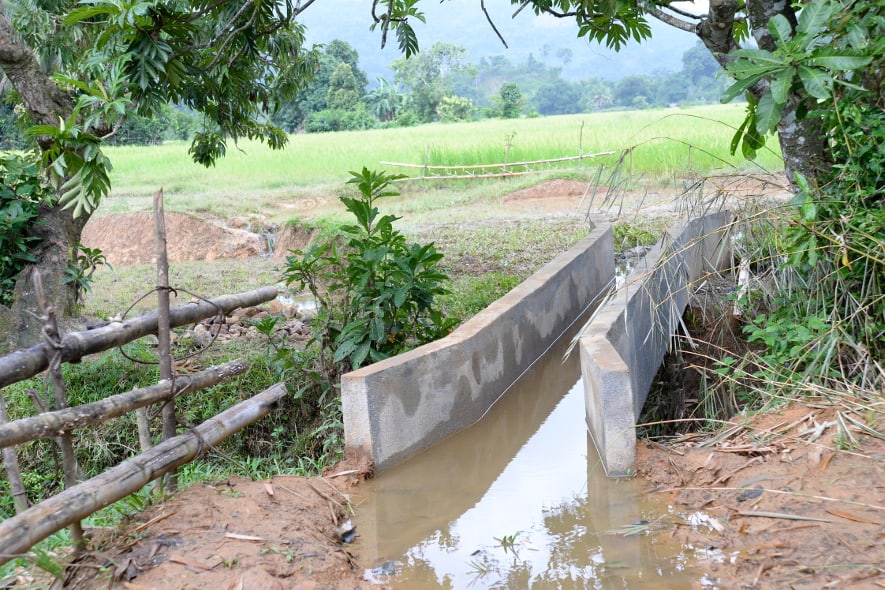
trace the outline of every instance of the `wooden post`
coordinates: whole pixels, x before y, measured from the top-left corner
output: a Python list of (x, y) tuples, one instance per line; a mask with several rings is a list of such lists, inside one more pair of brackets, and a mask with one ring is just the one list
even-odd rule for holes
[(95, 477), (48, 499), (11, 518), (0, 523), (0, 565), (16, 557), (53, 533), (137, 491), (147, 483), (192, 460), (234, 433), (269, 413), (286, 393), (285, 385), (278, 383), (253, 397), (237, 404), (189, 431), (161, 443), (150, 450), (122, 463)]
[[(3, 448), (3, 461), (10, 487), (10, 491), (13, 498), (13, 503), (17, 514), (22, 512), (29, 507), (29, 503), (23, 482), (15, 448)], [(8, 415), (5, 400), (0, 389), (0, 427), (8, 423)]]
[[(62, 339), (58, 329), (55, 309), (49, 304), (43, 289), (41, 275), (36, 271), (33, 275), (33, 282), (36, 297), (44, 313), (43, 320), (43, 332), (46, 346), (49, 357), (48, 378), (51, 380), (55, 410), (63, 410), (68, 408), (65, 386), (61, 366), (61, 357)], [(61, 431), (55, 439), (62, 452), (62, 463), (66, 490), (77, 485), (78, 464), (70, 431)], [(85, 545), (81, 521), (77, 520), (70, 523), (71, 538), (75, 554), (79, 553)]]
[[(154, 196), (154, 202), (156, 233), (156, 249), (158, 308), (158, 341), (159, 371), (161, 380), (173, 380), (171, 348), (170, 343), (170, 294), (168, 272), (167, 243), (164, 211), (163, 194), (162, 187)], [(172, 439), (176, 433), (176, 419), (174, 398), (170, 397), (162, 406), (162, 437), (164, 441)], [(177, 488), (177, 480), (174, 469), (164, 477), (165, 491), (172, 494)]]

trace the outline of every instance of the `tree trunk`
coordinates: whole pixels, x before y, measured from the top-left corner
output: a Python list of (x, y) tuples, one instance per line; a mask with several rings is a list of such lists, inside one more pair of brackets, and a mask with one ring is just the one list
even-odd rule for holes
[[(77, 284), (63, 282), (70, 257), (70, 248), (78, 244), (89, 214), (74, 219), (70, 211), (63, 211), (59, 207), (47, 205), (42, 208), (30, 233), (43, 241), (30, 252), (36, 257), (35, 263), (24, 270), (17, 281), (11, 308), (0, 306), (0, 352), (6, 352), (42, 341), (42, 325), (37, 318), (42, 312), (36, 301), (32, 283), (33, 272), (39, 269), (49, 303), (67, 317), (75, 310), (77, 299)], [(9, 21), (2, 1), (0, 1), (0, 67), (18, 94), (33, 121), (38, 124), (57, 125), (71, 114), (73, 106), (69, 96), (62, 91), (42, 69), (33, 50), (20, 42)], [(36, 138), (43, 150), (49, 147), (49, 138)]]
[[(830, 167), (830, 158), (827, 140), (820, 120), (812, 117), (798, 117), (797, 113), (803, 105), (808, 110), (810, 98), (804, 91), (799, 94), (793, 93), (784, 108), (778, 127), (778, 137), (784, 161), (785, 172), (790, 182), (795, 185), (795, 172), (799, 172), (812, 180)], [(720, 64), (724, 67), (734, 58), (729, 54), (740, 48), (734, 38), (733, 29), (740, 6), (736, 0), (710, 0), (708, 16), (699, 22), (695, 29), (696, 34)], [(768, 21), (777, 14), (782, 14), (795, 29), (797, 20), (795, 11), (789, 3), (778, 0), (748, 0), (745, 5), (753, 37), (760, 48), (772, 51), (777, 48), (768, 28)], [(750, 91), (758, 98), (768, 90), (768, 82), (760, 81)]]
[(74, 219), (70, 210), (62, 210), (59, 206), (43, 206), (30, 233), (42, 240), (32, 251), (37, 260), (23, 270), (16, 283), (12, 307), (0, 306), (0, 354), (42, 342), (42, 324), (38, 318), (42, 312), (37, 300), (32, 281), (32, 275), (36, 270), (41, 274), (46, 295), (50, 305), (63, 312), (63, 317), (68, 318), (77, 310), (77, 284), (65, 283), (66, 271), (70, 262), (70, 249), (79, 243), (88, 215)]

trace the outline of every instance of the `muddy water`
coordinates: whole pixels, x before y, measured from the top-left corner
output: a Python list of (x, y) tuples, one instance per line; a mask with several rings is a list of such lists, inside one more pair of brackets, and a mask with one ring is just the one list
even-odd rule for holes
[(355, 548), (361, 564), (368, 566), (366, 579), (406, 589), (465, 588), (686, 588), (706, 585), (702, 572), (692, 566), (698, 555), (690, 548), (679, 546), (666, 535), (643, 535), (644, 523), (660, 523), (669, 516), (667, 505), (650, 503), (664, 498), (643, 494), (638, 480), (610, 480), (605, 477), (585, 425), (583, 393), (576, 352), (564, 364), (561, 359), (568, 342), (560, 342), (507, 393), (480, 422), (359, 487), (356, 512), (357, 540)]

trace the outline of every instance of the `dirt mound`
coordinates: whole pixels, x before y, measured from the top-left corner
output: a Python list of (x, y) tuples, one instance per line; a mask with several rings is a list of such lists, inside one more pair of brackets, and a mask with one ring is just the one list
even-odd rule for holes
[(510, 202), (537, 199), (566, 198), (582, 197), (588, 189), (589, 183), (585, 181), (581, 181), (561, 179), (553, 179), (525, 189), (518, 190), (503, 197), (503, 202)]
[(313, 230), (298, 226), (287, 224), (277, 233), (274, 246), (273, 259), (282, 261), (289, 255), (290, 250), (301, 250), (307, 247), (315, 238), (319, 230), (313, 229)]
[[(205, 220), (184, 214), (167, 212), (165, 216), (167, 239), (167, 255), (170, 262), (189, 260), (202, 260), (211, 261), (224, 258), (246, 258), (264, 253), (266, 249), (262, 236), (246, 230), (228, 227), (216, 220)], [(85, 227), (81, 238), (84, 245), (101, 250), (112, 265), (152, 263), (155, 259), (155, 224), (153, 213), (140, 212), (109, 215), (92, 218)]]

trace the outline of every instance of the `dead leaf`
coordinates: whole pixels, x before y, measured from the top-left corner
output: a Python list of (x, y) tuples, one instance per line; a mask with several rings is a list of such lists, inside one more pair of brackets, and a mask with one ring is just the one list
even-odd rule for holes
[(831, 523), (831, 520), (785, 513), (762, 511), (758, 511), (754, 512), (736, 512), (734, 516), (762, 517), (779, 519), (824, 522)]
[(263, 484), (265, 490), (269, 496), (273, 497), (275, 494), (274, 489), (271, 483), (266, 482)]
[(261, 537), (234, 533), (226, 533), (225, 538), (244, 541), (263, 542), (267, 540)]
[(819, 470), (822, 471), (826, 470), (829, 464), (834, 457), (835, 457), (836, 453), (829, 453), (822, 461)]
[(181, 557), (175, 556), (170, 556), (168, 561), (189, 567), (204, 571), (210, 571), (212, 568), (206, 564), (201, 562), (193, 561), (185, 559)]
[(827, 512), (835, 516), (856, 522), (860, 523), (869, 524), (874, 524), (879, 525), (880, 523), (857, 516), (851, 513), (834, 509), (826, 509), (826, 513)]

